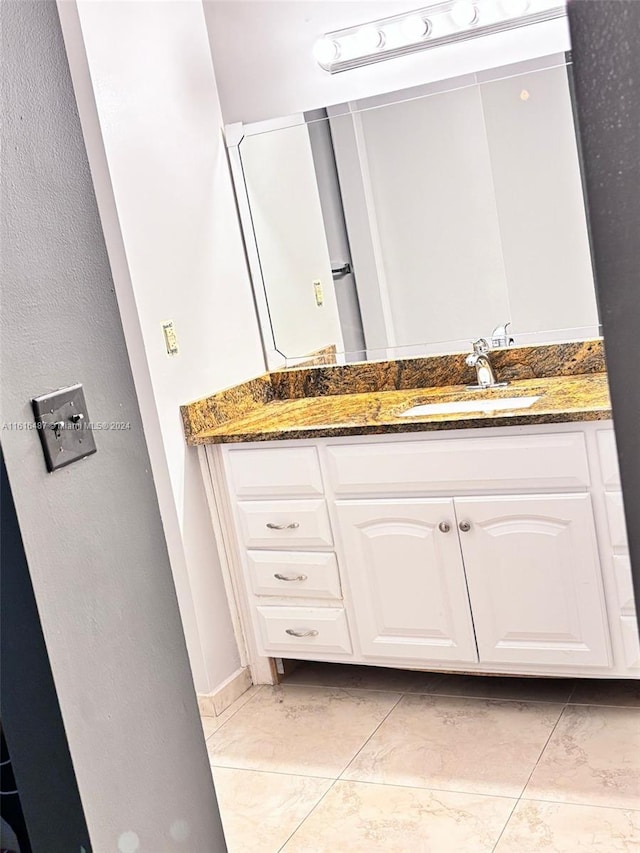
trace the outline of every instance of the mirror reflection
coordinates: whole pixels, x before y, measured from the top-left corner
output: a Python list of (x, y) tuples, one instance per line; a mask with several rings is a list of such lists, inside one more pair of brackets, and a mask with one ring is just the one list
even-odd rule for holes
[(240, 157), (266, 304), (262, 318), (278, 352), (291, 361), (331, 347), (346, 361), (400, 357), (469, 349), (469, 341), (484, 336), (495, 346), (597, 337), (599, 328), (572, 95), (570, 57), (560, 54), (319, 111), (278, 129), (247, 133), (240, 144)]

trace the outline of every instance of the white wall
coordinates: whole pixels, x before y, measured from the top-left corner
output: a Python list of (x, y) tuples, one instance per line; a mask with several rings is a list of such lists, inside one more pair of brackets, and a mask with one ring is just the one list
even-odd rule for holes
[(469, 340), (488, 334), (499, 323), (509, 318), (508, 294), (480, 91), (477, 87), (469, 86), (433, 96), (399, 102), (332, 119), (336, 155), (342, 183), (345, 214), (350, 237), (369, 223), (371, 237), (361, 249), (365, 255), (361, 262), (359, 242), (350, 239), (356, 271), (371, 263), (366, 254), (373, 254), (379, 288), (385, 291), (385, 300), (378, 299), (369, 276), (358, 286), (366, 339), (372, 341), (371, 322), (378, 329), (377, 302), (387, 302), (387, 342), (376, 342), (377, 347), (395, 347), (401, 354), (418, 345), (444, 343), (448, 348), (464, 348)]
[(256, 121), (288, 115), (420, 84), (527, 59), (543, 54), (568, 50), (570, 42), (566, 21), (562, 19), (402, 57), (331, 76), (318, 66), (312, 54), (314, 41), (326, 32), (375, 20), (422, 7), (416, 0), (392, 0), (388, 2), (371, 2), (367, 0), (203, 0), (223, 115), (225, 123)]
[[(202, 7), (200, 0), (105, 2), (59, 0), (60, 14), (113, 275), (145, 427), (197, 692), (208, 693), (238, 668), (239, 661), (195, 450), (186, 448), (178, 405), (262, 373), (264, 361), (221, 131), (222, 121)], [(161, 324), (169, 319), (174, 321), (181, 352), (172, 358), (165, 353)]]
[[(598, 317), (585, 206), (571, 96), (566, 67), (559, 66), (514, 77), (487, 82), (482, 85), (482, 99), (509, 294), (510, 316), (513, 334), (528, 333), (545, 341), (545, 333), (551, 332), (561, 339), (563, 333), (579, 338), (587, 329), (594, 336), (598, 334)], [(529, 94), (525, 100), (520, 99), (523, 89)]]

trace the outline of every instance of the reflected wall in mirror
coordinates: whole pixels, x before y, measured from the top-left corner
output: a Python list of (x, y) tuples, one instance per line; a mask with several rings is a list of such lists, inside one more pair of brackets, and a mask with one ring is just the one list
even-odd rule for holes
[(370, 99), (337, 106), (281, 122), (279, 128), (245, 127), (239, 150), (245, 203), (243, 221), (254, 253), (252, 269), (265, 340), (289, 363), (332, 346), (347, 361), (403, 357), (468, 349), (470, 340), (491, 336), (492, 330), (509, 322), (509, 335), (520, 345), (599, 336), (599, 325), (571, 89), (571, 66), (568, 56), (560, 54)]

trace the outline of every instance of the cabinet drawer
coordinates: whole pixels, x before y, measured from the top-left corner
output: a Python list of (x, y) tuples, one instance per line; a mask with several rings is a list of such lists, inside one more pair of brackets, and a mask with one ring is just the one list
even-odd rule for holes
[(614, 430), (603, 430), (597, 432), (597, 442), (600, 461), (602, 481), (605, 488), (620, 488), (620, 481), (618, 457)]
[(624, 548), (628, 547), (622, 493), (618, 492), (604, 494), (605, 497), (611, 544), (615, 548)]
[(323, 494), (323, 488), (319, 462), (316, 448), (312, 446), (290, 448), (233, 449), (226, 451), (231, 486), (236, 495), (240, 497), (314, 496)]
[(327, 509), (324, 500), (311, 501), (293, 500), (291, 501), (261, 501), (241, 502), (237, 504), (240, 530), (242, 539), (247, 547), (256, 548), (283, 548), (316, 547), (331, 546), (333, 542)]
[(307, 652), (311, 650), (318, 652), (339, 652), (350, 653), (352, 649), (344, 610), (340, 608), (317, 608), (261, 606), (256, 608), (263, 649), (268, 652)]
[(523, 488), (586, 487), (590, 484), (589, 471), (584, 436), (580, 433), (524, 435), (376, 444), (331, 445), (326, 449), (329, 474), (335, 493), (342, 494), (383, 493), (387, 495), (401, 493), (407, 494), (432, 490), (445, 490), (450, 493), (460, 490), (484, 488), (489, 490)]
[(247, 557), (251, 586), (254, 593), (261, 596), (272, 595), (294, 597), (309, 597), (335, 599), (341, 599), (341, 589), (336, 556), (332, 553), (249, 551)]

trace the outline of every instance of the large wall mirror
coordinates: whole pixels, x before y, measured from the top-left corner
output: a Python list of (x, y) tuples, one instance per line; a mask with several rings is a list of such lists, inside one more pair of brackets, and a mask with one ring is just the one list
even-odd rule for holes
[(315, 352), (334, 349), (342, 361), (380, 359), (465, 350), (473, 339), (485, 337), (509, 323), (506, 336), (498, 330), (495, 343), (527, 344), (594, 337), (600, 333), (573, 103), (570, 54), (558, 54), (330, 108), (278, 122), (245, 127), (236, 149), (235, 179), (238, 186), (257, 299), (266, 346), (291, 365)]

